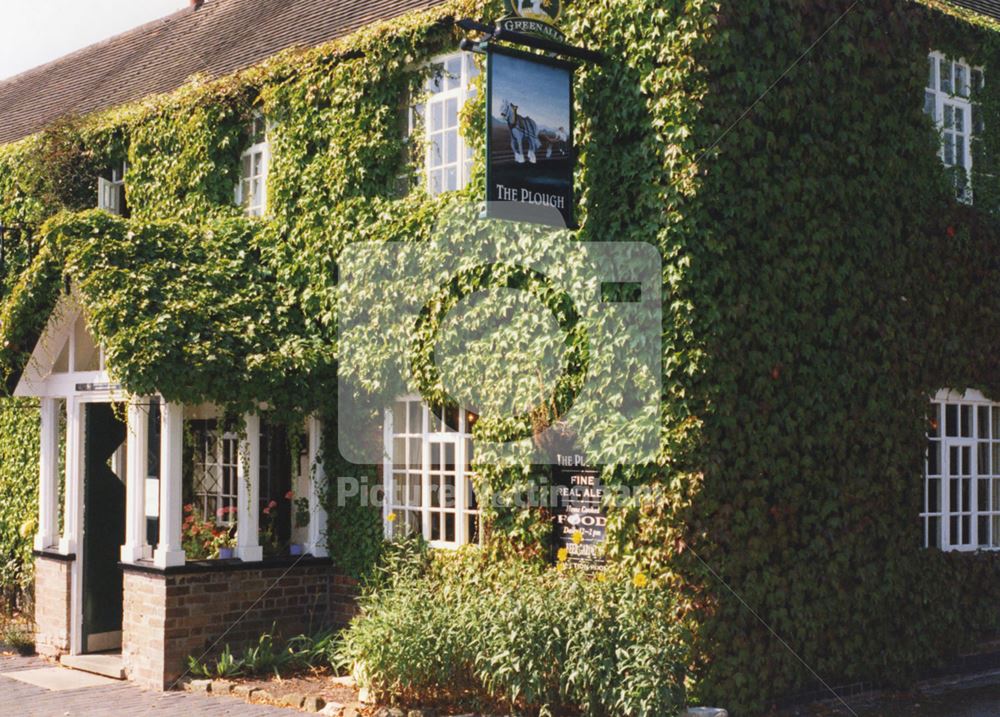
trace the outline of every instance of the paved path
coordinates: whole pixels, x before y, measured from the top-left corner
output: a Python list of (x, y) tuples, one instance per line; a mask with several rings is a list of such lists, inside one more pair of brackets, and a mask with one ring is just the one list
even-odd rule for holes
[(819, 705), (812, 705), (781, 713), (781, 717), (886, 717), (997, 717), (1000, 713), (1000, 670), (972, 675), (968, 675), (925, 682), (909, 693), (885, 693), (847, 699), (853, 714), (832, 700)]
[(300, 712), (274, 707), (248, 704), (235, 698), (221, 697), (210, 697), (182, 692), (159, 693), (142, 689), (127, 682), (110, 680), (101, 685), (82, 688), (53, 691), (16, 680), (4, 675), (18, 671), (31, 670), (53, 666), (42, 659), (0, 655), (0, 717), (110, 717), (148, 715), (183, 715), (187, 717), (223, 716), (256, 717), (293, 717)]

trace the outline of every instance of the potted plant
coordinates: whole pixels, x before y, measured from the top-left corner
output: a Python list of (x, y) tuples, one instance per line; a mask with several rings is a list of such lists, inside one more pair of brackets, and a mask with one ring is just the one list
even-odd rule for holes
[(215, 539), (214, 543), (218, 558), (222, 560), (234, 559), (235, 549), (237, 542), (237, 537), (235, 531), (230, 531), (226, 530), (219, 533)]

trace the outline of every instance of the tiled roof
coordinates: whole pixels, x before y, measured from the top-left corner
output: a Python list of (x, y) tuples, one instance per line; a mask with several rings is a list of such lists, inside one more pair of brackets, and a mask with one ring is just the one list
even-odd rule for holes
[(208, 0), (198, 8), (192, 6), (0, 82), (0, 145), (31, 134), (66, 114), (86, 114), (178, 88), (195, 73), (216, 78), (249, 67), (288, 47), (313, 46), (349, 33), (365, 25), (410, 11), (440, 4), (441, 0)]
[(950, 0), (951, 4), (972, 10), (978, 13), (995, 19), (1000, 20), (1000, 0)]

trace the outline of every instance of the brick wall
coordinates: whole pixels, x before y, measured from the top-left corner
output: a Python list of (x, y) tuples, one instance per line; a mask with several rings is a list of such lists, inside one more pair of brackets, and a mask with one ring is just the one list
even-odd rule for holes
[(238, 653), (246, 643), (256, 642), (262, 633), (274, 631), (285, 637), (313, 631), (325, 626), (346, 624), (355, 612), (356, 584), (324, 563), (300, 565), (290, 570), (286, 565), (250, 567), (242, 565), (220, 565), (209, 570), (202, 567), (167, 573), (126, 569), (124, 586), (123, 661), (129, 679), (155, 689), (167, 687), (184, 672), (187, 655), (200, 655), (207, 650), (214, 656), (228, 643)]
[(54, 657), (70, 652), (70, 629), (71, 571), (73, 564), (71, 560), (49, 558), (42, 555), (37, 555), (34, 562), (35, 572), (35, 635), (36, 649), (39, 654)]

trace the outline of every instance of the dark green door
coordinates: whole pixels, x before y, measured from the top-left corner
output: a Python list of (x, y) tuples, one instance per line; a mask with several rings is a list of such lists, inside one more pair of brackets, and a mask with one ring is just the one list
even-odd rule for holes
[(126, 438), (126, 427), (111, 404), (86, 404), (84, 426), (84, 481), (83, 558), (83, 652), (103, 651), (120, 647), (123, 603), (123, 576), (118, 564), (125, 535), (125, 490), (124, 451), (118, 452)]

